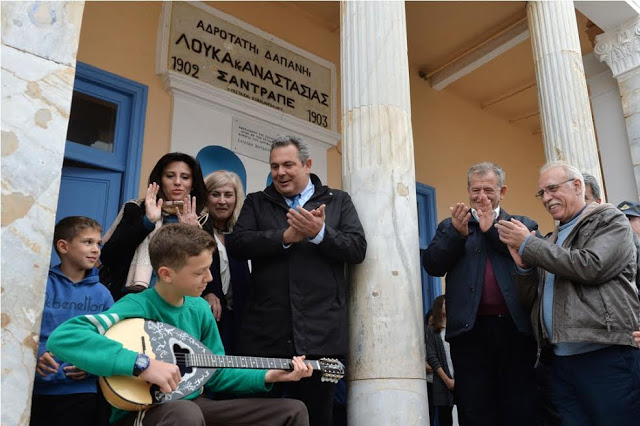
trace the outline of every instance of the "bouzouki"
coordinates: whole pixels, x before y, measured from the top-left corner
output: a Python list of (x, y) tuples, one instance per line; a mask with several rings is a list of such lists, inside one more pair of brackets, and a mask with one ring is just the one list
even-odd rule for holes
[[(122, 376), (100, 377), (99, 382), (104, 395), (108, 402), (116, 408), (129, 411), (140, 411), (154, 405), (177, 400), (189, 395), (203, 387), (210, 379), (217, 368), (270, 369), (292, 370), (291, 359), (266, 358), (239, 356), (223, 356), (215, 355), (202, 343), (184, 331), (165, 323), (139, 318), (131, 318), (119, 322), (107, 330), (105, 336), (122, 344), (126, 348), (140, 353), (144, 353), (157, 360), (178, 365), (182, 377), (176, 390), (170, 393), (162, 393), (158, 387), (138, 377), (130, 376)], [(323, 358), (318, 360), (304, 360), (315, 369), (322, 372), (322, 381), (336, 382), (345, 375), (345, 367), (339, 360)]]

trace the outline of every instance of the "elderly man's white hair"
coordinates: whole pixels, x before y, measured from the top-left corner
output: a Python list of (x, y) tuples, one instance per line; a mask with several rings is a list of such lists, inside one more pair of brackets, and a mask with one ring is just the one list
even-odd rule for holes
[(547, 163), (541, 167), (540, 171), (540, 175), (541, 175), (548, 170), (555, 168), (562, 168), (565, 172), (568, 179), (579, 179), (581, 183), (581, 187), (582, 189), (581, 194), (584, 199), (585, 193), (585, 185), (584, 178), (580, 170), (574, 166), (564, 161), (553, 161)]

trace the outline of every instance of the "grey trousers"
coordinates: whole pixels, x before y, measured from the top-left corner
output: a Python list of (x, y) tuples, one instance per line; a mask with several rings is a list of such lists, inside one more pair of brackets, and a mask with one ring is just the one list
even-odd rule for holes
[(301, 401), (289, 399), (275, 399), (265, 398), (222, 400), (212, 400), (203, 396), (190, 400), (180, 400), (155, 406), (145, 411), (132, 413), (124, 419), (115, 424), (119, 426), (206, 426), (244, 425), (249, 426), (309, 426), (309, 420), (306, 407)]

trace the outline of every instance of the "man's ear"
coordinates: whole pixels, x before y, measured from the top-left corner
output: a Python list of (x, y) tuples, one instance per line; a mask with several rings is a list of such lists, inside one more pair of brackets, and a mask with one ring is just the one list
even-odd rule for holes
[(311, 158), (309, 158), (305, 161), (304, 165), (306, 169), (310, 170), (312, 165), (312, 161)]
[(157, 273), (158, 277), (164, 282), (170, 282), (174, 274), (174, 270), (171, 268), (167, 266), (160, 266), (162, 267), (158, 268)]
[(68, 251), (69, 242), (63, 239), (59, 239), (56, 243), (56, 247), (58, 252), (62, 254), (66, 254)]
[(502, 200), (504, 197), (508, 189), (509, 188), (505, 185), (504, 184), (500, 190), (500, 199)]
[(582, 182), (578, 179), (574, 179), (574, 187), (578, 194), (582, 194), (583, 193), (582, 188)]

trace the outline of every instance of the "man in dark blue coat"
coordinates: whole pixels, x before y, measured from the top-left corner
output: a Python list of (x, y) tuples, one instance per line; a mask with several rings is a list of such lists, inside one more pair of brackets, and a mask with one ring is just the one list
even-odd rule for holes
[(515, 268), (507, 246), (501, 242), (494, 226), (496, 220), (507, 220), (514, 217), (522, 222), (531, 230), (537, 230), (537, 224), (529, 218), (521, 216), (511, 216), (499, 206), (508, 188), (504, 184), (505, 172), (493, 163), (480, 163), (471, 167), (466, 178), (471, 209), (461, 202), (450, 208), (451, 216), (440, 223), (434, 238), (424, 253), (422, 260), (426, 271), (433, 276), (445, 276), (447, 316), (446, 339), (450, 344), (452, 361), (455, 373), (455, 393), (461, 424), (490, 426), (537, 425), (537, 403), (534, 367), (536, 360), (536, 345), (532, 335), (528, 308), (520, 304), (515, 287)]
[[(311, 163), (308, 147), (297, 137), (286, 136), (275, 140), (271, 147), (270, 164), (273, 183), (264, 190), (248, 195), (232, 234), (228, 235), (227, 248), (230, 254), (239, 259), (251, 259), (252, 268), (249, 300), (245, 310), (239, 342), (238, 352), (248, 355), (288, 358), (290, 354), (305, 354), (309, 359), (320, 357), (345, 358), (347, 347), (347, 314), (345, 264), (357, 264), (364, 260), (367, 246), (363, 229), (350, 196), (345, 192), (324, 186), (316, 175), (310, 173)], [(282, 389), (274, 386), (274, 391), (304, 401), (309, 411), (311, 426), (330, 426), (335, 384), (323, 382), (315, 374), (310, 380)]]

